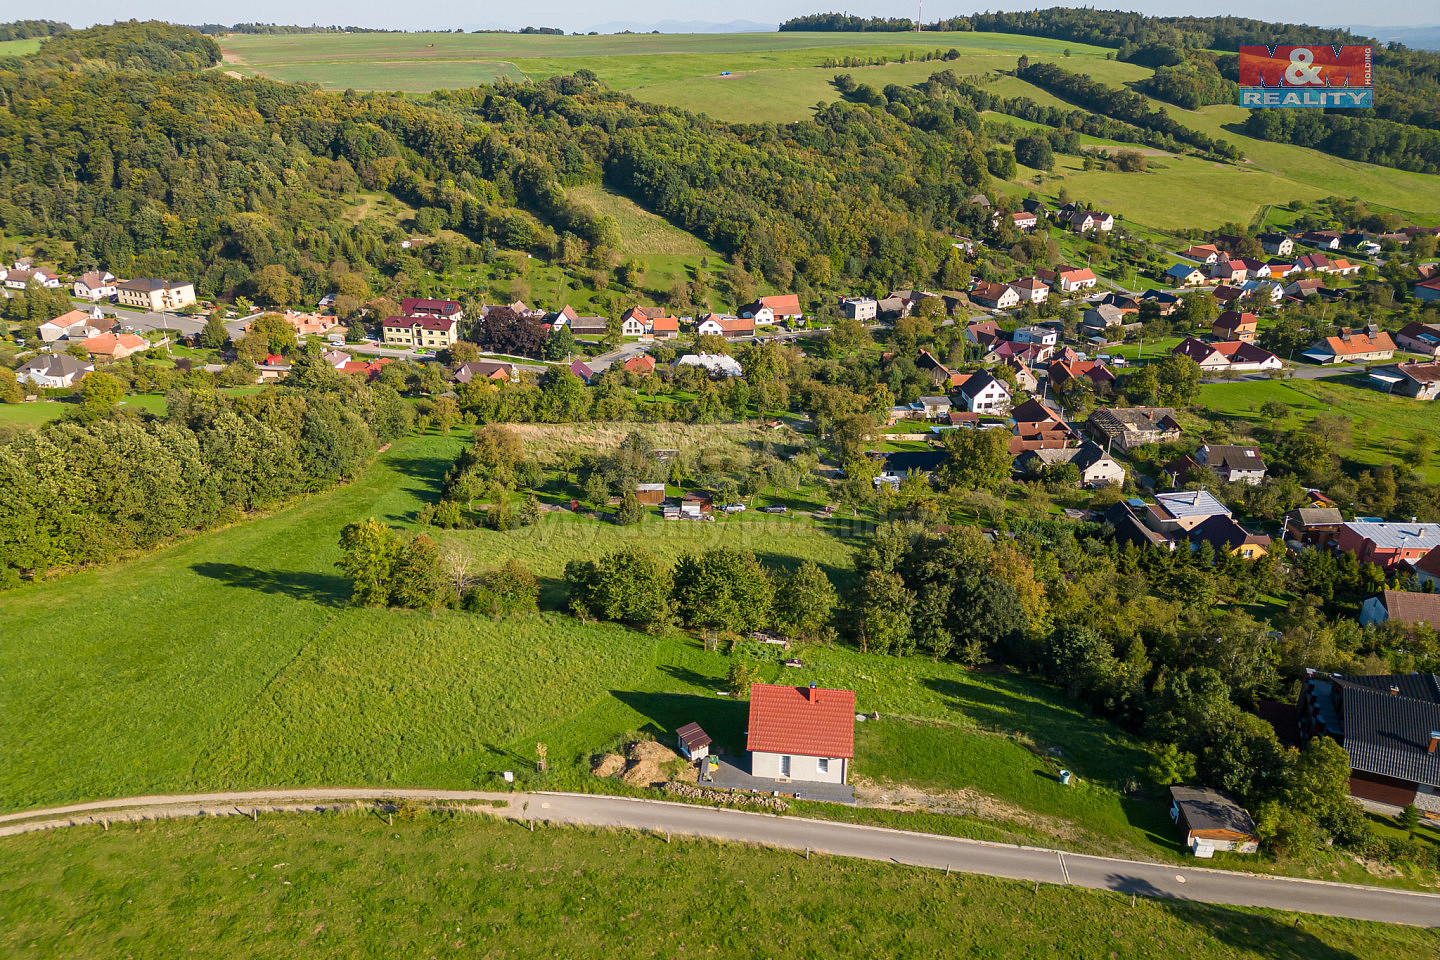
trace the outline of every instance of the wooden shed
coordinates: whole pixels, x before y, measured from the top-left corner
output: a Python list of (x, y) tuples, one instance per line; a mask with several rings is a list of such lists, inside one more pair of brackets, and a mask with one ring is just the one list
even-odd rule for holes
[(665, 497), (665, 483), (638, 483), (636, 489), (637, 498), (642, 505), (658, 505), (663, 504)]
[(1256, 826), (1249, 813), (1228, 796), (1214, 789), (1179, 786), (1172, 786), (1172, 798), (1171, 817), (1183, 832), (1186, 845), (1196, 857), (1209, 858), (1218, 850), (1245, 853), (1257, 853), (1259, 838)]
[(709, 735), (694, 721), (681, 727), (677, 731), (678, 747), (683, 756), (692, 760), (701, 760), (709, 756), (709, 747), (712, 741)]

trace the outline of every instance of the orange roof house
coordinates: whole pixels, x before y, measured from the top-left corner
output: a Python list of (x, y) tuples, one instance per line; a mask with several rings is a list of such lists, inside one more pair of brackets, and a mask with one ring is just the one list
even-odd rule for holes
[(854, 757), (855, 693), (849, 690), (757, 684), (751, 685), (747, 745), (751, 755), (752, 776), (840, 783), (847, 782), (849, 761)]
[(92, 357), (115, 360), (122, 359), (147, 348), (149, 344), (143, 337), (133, 334), (123, 334), (108, 333), (89, 338), (83, 342), (86, 350)]

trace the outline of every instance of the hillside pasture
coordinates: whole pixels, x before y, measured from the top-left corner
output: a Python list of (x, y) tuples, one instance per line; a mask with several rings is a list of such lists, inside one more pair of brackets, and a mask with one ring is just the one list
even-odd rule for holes
[(592, 958), (709, 955), (757, 959), (793, 949), (817, 960), (862, 956), (1028, 958), (1039, 956), (1162, 956), (1204, 960), (1369, 960), (1434, 955), (1440, 943), (1432, 930), (1210, 905), (1028, 883), (686, 838), (543, 825), (533, 831), (476, 814), (402, 811), (391, 820), (356, 811), (146, 823), (108, 833), (95, 825), (9, 838), (0, 847), (0, 951), (8, 955), (254, 957), (459, 956)]

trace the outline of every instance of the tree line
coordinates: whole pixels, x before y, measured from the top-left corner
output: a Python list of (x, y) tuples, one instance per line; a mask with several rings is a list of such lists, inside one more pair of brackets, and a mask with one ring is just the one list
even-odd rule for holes
[(109, 406), (120, 398), (120, 386), (109, 374), (91, 373), (83, 383), (104, 401), (82, 405), (77, 414), (19, 434), (0, 446), (0, 489), (7, 491), (0, 512), (0, 583), (40, 577), (50, 568), (102, 562), (156, 545), (179, 534), (228, 523), (296, 496), (355, 478), (379, 446), (407, 432), (413, 413), (395, 391), (336, 373), (323, 364), (303, 365), (290, 385), (243, 396), (224, 396), (212, 390), (181, 388), (169, 392), (163, 416), (123, 413)]

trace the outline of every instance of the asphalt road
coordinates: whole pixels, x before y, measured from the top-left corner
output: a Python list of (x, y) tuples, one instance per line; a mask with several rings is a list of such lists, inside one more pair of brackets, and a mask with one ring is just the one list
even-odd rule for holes
[(677, 834), (1034, 882), (1065, 885), (1157, 898), (1265, 908), (1440, 928), (1440, 895), (1408, 891), (1295, 879), (1083, 855), (843, 823), (636, 799), (573, 794), (503, 793), (411, 789), (319, 788), (128, 798), (0, 815), (0, 837), (76, 825), (209, 815), (257, 815), (261, 811), (310, 811), (393, 799), (462, 806), (480, 804), (476, 809), (509, 819)]

